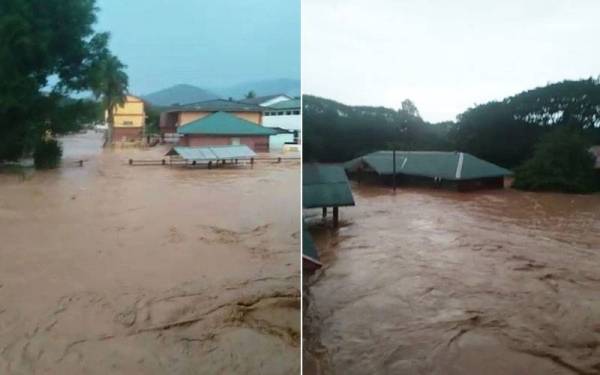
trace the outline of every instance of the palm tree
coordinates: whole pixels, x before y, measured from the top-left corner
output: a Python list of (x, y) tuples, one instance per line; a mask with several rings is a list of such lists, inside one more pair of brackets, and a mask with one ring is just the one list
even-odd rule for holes
[(107, 114), (107, 121), (108, 129), (104, 145), (112, 141), (112, 137), (114, 124), (114, 111), (116, 106), (123, 104), (126, 98), (128, 83), (128, 77), (124, 70), (127, 67), (115, 56), (109, 53), (95, 64), (92, 70), (92, 91), (96, 99), (100, 99), (103, 107)]

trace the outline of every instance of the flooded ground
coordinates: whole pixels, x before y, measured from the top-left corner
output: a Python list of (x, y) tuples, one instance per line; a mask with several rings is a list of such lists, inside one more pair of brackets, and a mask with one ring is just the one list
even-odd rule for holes
[[(101, 150), (101, 135), (89, 134), (66, 137), (63, 169), (17, 175), (0, 174), (0, 374), (194, 374), (217, 373), (279, 374), (298, 373), (300, 365), (299, 332), (299, 162), (292, 161), (276, 164), (261, 162), (250, 168), (212, 170), (157, 166), (127, 166), (127, 159), (158, 159), (166, 152), (166, 148)], [(85, 167), (74, 166), (77, 159), (86, 159)]]
[(526, 193), (511, 190), (463, 193), (423, 189), (400, 189), (394, 196), (389, 188), (352, 185), (357, 206), (340, 209), (341, 227), (337, 231), (322, 225), (317, 214), (309, 222), (325, 268), (308, 281), (310, 289), (304, 291), (308, 307), (304, 324), (305, 347), (304, 368), (306, 374), (600, 374), (600, 195), (586, 196)]

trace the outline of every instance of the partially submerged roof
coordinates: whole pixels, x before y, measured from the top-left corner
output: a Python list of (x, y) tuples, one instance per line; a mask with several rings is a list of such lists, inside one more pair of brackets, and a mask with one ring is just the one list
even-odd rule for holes
[(177, 134), (192, 134), (215, 135), (234, 135), (257, 136), (268, 136), (278, 134), (275, 130), (238, 117), (234, 115), (224, 112), (217, 112), (188, 123), (177, 128)]
[(291, 100), (287, 100), (275, 103), (264, 108), (271, 109), (276, 109), (281, 110), (290, 109), (300, 109), (301, 104), (300, 103), (300, 99), (289, 99)]
[(302, 244), (303, 258), (313, 263), (318, 267), (322, 266), (321, 265), (318, 252), (315, 244), (310, 234), (304, 224), (302, 235)]
[(265, 109), (257, 104), (239, 102), (239, 101), (220, 99), (211, 100), (187, 104), (182, 106), (171, 107), (167, 112), (220, 112), (218, 111), (227, 112), (261, 112)]
[(245, 159), (253, 157), (256, 155), (247, 145), (233, 145), (231, 146), (218, 146), (196, 147), (182, 147), (178, 146), (172, 148), (167, 152), (166, 156), (179, 156), (185, 160), (198, 161), (230, 160), (233, 159)]
[(327, 207), (344, 206), (354, 206), (355, 204), (346, 174), (343, 168), (337, 165), (328, 165), (312, 163), (303, 165), (303, 186), (302, 190), (303, 198), (303, 206), (306, 208)]
[[(401, 174), (443, 179), (448, 180), (464, 180), (512, 175), (511, 171), (476, 157), (467, 153), (457, 152), (419, 151), (396, 151), (396, 173)], [(346, 170), (356, 171), (365, 165), (380, 175), (393, 175), (393, 151), (378, 151), (352, 160), (345, 164)]]

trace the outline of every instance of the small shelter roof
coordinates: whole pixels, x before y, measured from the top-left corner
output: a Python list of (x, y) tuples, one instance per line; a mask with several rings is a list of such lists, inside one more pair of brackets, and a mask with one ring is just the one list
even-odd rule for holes
[(167, 153), (166, 156), (179, 156), (185, 160), (200, 161), (230, 160), (233, 159), (246, 159), (254, 157), (256, 155), (247, 145), (236, 145), (234, 146), (219, 146), (197, 147), (183, 147), (179, 146), (171, 148)]
[(327, 207), (346, 206), (354, 206), (355, 204), (346, 174), (343, 168), (338, 165), (328, 165), (312, 163), (303, 164), (303, 206), (306, 208)]
[(312, 237), (304, 225), (302, 236), (302, 242), (303, 258), (307, 259), (318, 266), (321, 266), (321, 264), (316, 246), (312, 238)]

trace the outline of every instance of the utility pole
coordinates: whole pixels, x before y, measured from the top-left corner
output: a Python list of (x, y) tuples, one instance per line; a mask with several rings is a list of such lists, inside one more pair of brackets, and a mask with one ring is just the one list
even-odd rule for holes
[(393, 156), (393, 169), (392, 180), (394, 194), (396, 191), (396, 151), (394, 147), (392, 154)]

